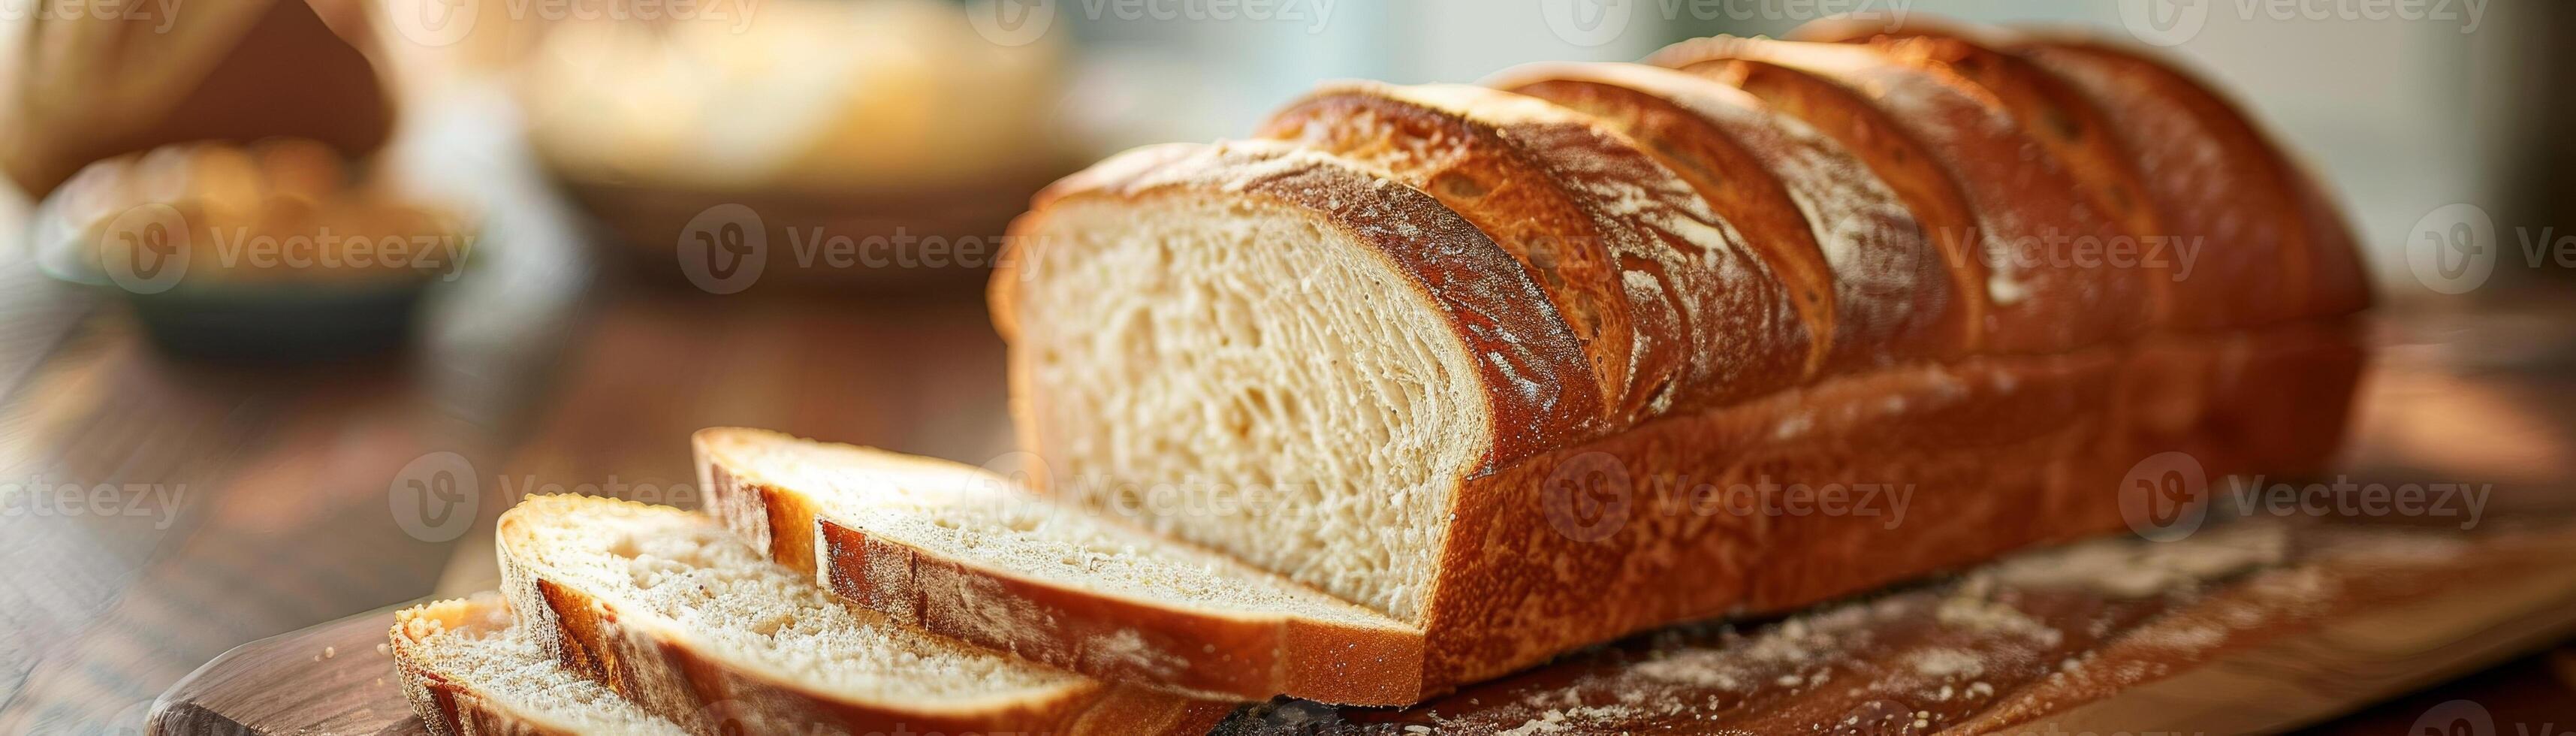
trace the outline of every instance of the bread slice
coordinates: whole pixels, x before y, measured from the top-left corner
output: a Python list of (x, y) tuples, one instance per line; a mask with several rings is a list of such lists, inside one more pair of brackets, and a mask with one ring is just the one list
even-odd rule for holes
[(1816, 343), (1825, 365), (1809, 370), (1833, 372), (1919, 360), (1956, 358), (1966, 351), (1973, 326), (1944, 259), (1933, 247), (1922, 224), (1888, 184), (1835, 140), (1741, 90), (1690, 74), (1644, 65), (1608, 63), (1536, 63), (1507, 70), (1485, 81), (1492, 87), (1544, 99), (1594, 116), (1642, 143), (1692, 184), (1719, 214), (1734, 223), (1799, 301), (1811, 335), (1828, 336)]
[[(906, 623), (1112, 680), (1149, 682), (1209, 695), (1260, 700), (1278, 694), (1339, 703), (1384, 705), (1413, 702), (1421, 688), (1423, 645), (1419, 632), (1408, 625), (1212, 552), (1163, 538), (1122, 522), (1035, 496), (1009, 479), (975, 467), (850, 446), (814, 442), (763, 430), (712, 427), (692, 438), (712, 507), (748, 538), (770, 540), (771, 553), (782, 559), (803, 557), (820, 566), (821, 578), (833, 592)], [(798, 550), (783, 527), (805, 525), (811, 546)]]
[(1231, 707), (1109, 684), (904, 627), (875, 612), (845, 606), (797, 574), (773, 563), (708, 518), (675, 509), (581, 496), (536, 496), (503, 514), (497, 544), (506, 595), (531, 636), (568, 670), (604, 684), (643, 709), (698, 732), (811, 733), (891, 731), (1064, 731), (1078, 733), (1202, 733)]
[(390, 633), (391, 649), (404, 692), (432, 736), (631, 734), (637, 736), (681, 736), (688, 732), (631, 704), (606, 687), (562, 668), (528, 632), (515, 628), (507, 604), (497, 593), (487, 593), (468, 598), (432, 602), (400, 611)]
[(1978, 350), (1999, 353), (2055, 352), (2134, 337), (2150, 325), (2149, 275), (2139, 269), (2117, 267), (2099, 256), (2122, 232), (2113, 220), (2089, 206), (2078, 179), (2014, 118), (2004, 100), (1949, 70), (1909, 64), (1871, 47), (1718, 37), (1678, 43), (1651, 56), (1649, 62), (1699, 74), (1739, 87), (1813, 124), (1857, 152), (1910, 199), (1949, 254), (1979, 261), (1985, 281), (1961, 293), (1984, 300)]

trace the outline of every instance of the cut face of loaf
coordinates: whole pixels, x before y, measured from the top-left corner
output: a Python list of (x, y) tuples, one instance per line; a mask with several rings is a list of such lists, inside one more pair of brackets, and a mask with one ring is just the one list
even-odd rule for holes
[(604, 686), (565, 670), (528, 632), (514, 628), (507, 604), (495, 593), (431, 603), (400, 611), (390, 634), (392, 651), (407, 699), (427, 730), (435, 736), (633, 734), (637, 736), (681, 736), (687, 732), (670, 722), (642, 710)]
[(848, 608), (800, 576), (777, 565), (704, 517), (668, 508), (588, 497), (539, 495), (503, 515), (497, 537), (505, 591), (528, 630), (564, 667), (610, 688), (642, 708), (700, 733), (742, 728), (754, 733), (865, 732), (893, 729), (997, 731), (1071, 728), (1100, 719), (1124, 719), (1143, 732), (1202, 730), (1225, 709), (1116, 687), (906, 627), (868, 610)]
[[(1658, 52), (1648, 61), (1735, 85), (1814, 125), (1870, 161), (1881, 176), (1924, 201), (1916, 212), (1953, 257), (1978, 261), (1985, 282), (1960, 293), (1981, 300), (1982, 323), (1976, 346), (1982, 352), (2047, 353), (2132, 338), (2150, 325), (2149, 274), (2137, 268), (2115, 266), (2098, 255), (2123, 234), (2107, 214), (2093, 209), (2068, 169), (2018, 123), (2000, 98), (1945, 69), (1908, 65), (1873, 47), (1714, 37), (1684, 42)], [(1919, 160), (1935, 164), (1929, 172), (1908, 163)]]
[[(1685, 73), (1642, 65), (1606, 63), (1539, 63), (1507, 70), (1486, 82), (1493, 87), (1546, 100), (1595, 116), (1639, 141), (1691, 181), (1716, 210), (1739, 228), (1800, 300), (1810, 333), (1830, 337), (1818, 342), (1828, 372), (1917, 360), (1955, 358), (1967, 349), (1972, 326), (1964, 301), (1956, 295), (1947, 261), (1934, 248), (1913, 212), (1888, 184), (1834, 140), (1738, 89)], [(1803, 296), (1813, 290), (1826, 301), (1811, 307)]]
[(749, 429), (719, 428), (699, 431), (693, 442), (714, 503), (746, 536), (778, 538), (776, 522), (811, 524), (819, 576), (833, 592), (897, 620), (1107, 679), (1145, 682), (1220, 697), (1263, 699), (1282, 694), (1331, 702), (1380, 705), (1412, 702), (1420, 690), (1423, 653), (1419, 633), (1410, 626), (1210, 551), (1179, 543), (1075, 506), (1052, 502), (981, 468)]
[(1220, 146), (1164, 146), (1127, 153), (1042, 193), (1043, 206), (1013, 225), (1027, 249), (993, 280), (997, 323), (1017, 340), (1010, 368), (1024, 446), (1043, 449), (1048, 489), (1067, 502), (1219, 550), (1410, 623), (1426, 598), (1451, 500), (1446, 483), (1489, 462), (1600, 430), (1604, 395), (1585, 353), (1532, 275), (1471, 224), (1429, 196), (1350, 162), (1277, 143), (1242, 142)]

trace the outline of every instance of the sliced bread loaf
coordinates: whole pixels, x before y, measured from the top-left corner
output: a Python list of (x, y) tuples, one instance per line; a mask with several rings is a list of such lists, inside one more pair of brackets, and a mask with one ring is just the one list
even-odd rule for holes
[[(1765, 108), (1797, 119), (1863, 164), (1933, 237), (1965, 325), (1955, 353), (1888, 362), (1815, 360), (1813, 327), (1845, 320), (1802, 311), (1794, 289), (1814, 272), (1797, 242), (1754, 244), (1724, 213), (1766, 195), (1730, 200), (1722, 180), (1788, 182), (1779, 172), (1745, 171), (1653, 100), (1547, 84), (1527, 87), (1565, 106), (1497, 90), (1335, 84), (1285, 108), (1261, 134), (1311, 150), (1291, 153), (1240, 145), (1161, 147), (1122, 155), (1050, 188), (1014, 226), (1014, 256), (993, 282), (995, 320), (1009, 340), (1014, 409), (1047, 491), (1083, 509), (1141, 509), (1125, 518), (1382, 612), (1421, 632), (1425, 693), (1500, 674), (1585, 644), (1686, 618), (1797, 606), (2057, 538), (2120, 528), (2118, 479), (2143, 457), (2122, 426), (2150, 413), (2120, 409), (2122, 377), (2214, 365), (2315, 363), (2315, 371), (2346, 371), (2355, 358), (2328, 315), (2288, 326), (2248, 313), (2222, 330), (2166, 346), (2151, 298), (2156, 272), (2089, 258), (2125, 232), (2065, 159), (2100, 148), (2043, 144), (1998, 94), (1942, 64), (1907, 62), (1881, 47), (1735, 40), (1680, 46), (1656, 60), (1746, 91)], [(2229, 407), (2216, 391), (2138, 391), (2190, 439), (2319, 415), (2296, 432), (2330, 447), (2348, 387)], [(2207, 467), (2217, 474), (2268, 468), (2222, 456)], [(1250, 488), (1274, 503), (1154, 503), (1243, 497)], [(2253, 273), (2229, 288), (2265, 289), (2270, 279)]]
[[(1410, 704), (1420, 692), (1423, 644), (1415, 628), (1230, 558), (1044, 498), (981, 468), (750, 429), (714, 428), (698, 432), (692, 440), (713, 506), (745, 537), (772, 540), (771, 553), (782, 559), (803, 557), (819, 565), (821, 581), (835, 593), (903, 622), (1107, 679), (1149, 682), (1217, 697), (1260, 699), (1283, 693), (1331, 703)], [(781, 543), (791, 525), (806, 525), (810, 548)]]
[(636, 736), (682, 736), (686, 731), (633, 705), (605, 686), (564, 669), (528, 632), (515, 628), (507, 604), (498, 594), (487, 593), (470, 598), (439, 601), (400, 611), (390, 633), (391, 647), (404, 692), (432, 736), (581, 736), (585, 734), (630, 734)]
[(807, 733), (911, 731), (1058, 731), (1076, 733), (1202, 733), (1231, 707), (1105, 683), (913, 629), (868, 610), (845, 606), (798, 574), (771, 562), (720, 526), (695, 513), (610, 499), (539, 495), (502, 515), (497, 537), (504, 589), (528, 634), (571, 672), (606, 685), (638, 707), (698, 732)]

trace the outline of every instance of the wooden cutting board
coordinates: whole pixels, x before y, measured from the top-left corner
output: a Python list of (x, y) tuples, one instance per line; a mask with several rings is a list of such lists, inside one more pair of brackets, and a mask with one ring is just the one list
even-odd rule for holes
[[(2277, 730), (2325, 718), (2564, 639), (2576, 628), (2576, 524), (2527, 520), (2479, 525), (2482, 531), (2255, 519), (2213, 527), (2177, 543), (2111, 539), (2029, 554), (1960, 575), (1763, 623), (1684, 626), (1570, 656), (1554, 664), (1403, 710), (1341, 709), (1294, 701), (1249, 708), (1227, 726), (1231, 732), (1533, 734), (1652, 733), (1979, 733), (2041, 729), (2056, 733), (2162, 730), (2232, 733)], [(386, 609), (244, 645), (180, 681), (156, 705), (151, 724), (159, 734), (422, 734), (400, 692), (383, 644), (392, 613)]]

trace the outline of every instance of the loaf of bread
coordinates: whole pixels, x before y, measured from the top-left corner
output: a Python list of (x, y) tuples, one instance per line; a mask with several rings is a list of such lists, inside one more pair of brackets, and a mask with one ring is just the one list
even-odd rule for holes
[[(2121, 479), (2157, 452), (2187, 450), (2212, 474), (2310, 470), (2334, 448), (2360, 360), (2349, 323), (2368, 296), (2350, 244), (2321, 191), (2214, 94), (2136, 53), (2085, 40), (1994, 43), (1914, 35), (1837, 44), (1717, 38), (1671, 47), (1643, 66), (1583, 65), (1515, 69), (1483, 87), (1334, 84), (1286, 106), (1249, 142), (1149, 147), (1118, 156), (1049, 189), (1014, 227), (1015, 252), (992, 282), (1023, 444), (1041, 460), (1038, 481), (1065, 506), (1200, 546), (1385, 614), (1422, 639), (1421, 672), (1392, 679), (1414, 699), (1538, 662), (1568, 649), (1684, 619), (1797, 606), (1981, 560), (2024, 546), (2122, 528)], [(1138, 618), (1095, 623), (1187, 640), (1192, 630)], [(1022, 651), (1014, 634), (932, 629)], [(2241, 193), (2225, 216), (2194, 204), (2220, 189)], [(1000, 581), (1034, 573), (981, 564), (965, 572)], [(1080, 590), (1085, 576), (1065, 573), (1051, 587)], [(1240, 654), (1211, 639), (1204, 656)]]

